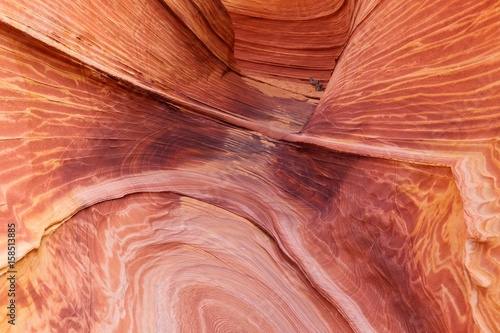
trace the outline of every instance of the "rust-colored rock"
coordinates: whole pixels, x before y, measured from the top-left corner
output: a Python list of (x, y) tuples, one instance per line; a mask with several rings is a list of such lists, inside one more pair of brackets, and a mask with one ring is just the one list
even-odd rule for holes
[[(1, 332), (499, 332), (500, 308), (500, 6), (497, 1), (406, 2), (396, 1), (279, 1), (119, 0), (108, 2), (77, 1), (7, 0), (0, 2), (0, 202)], [(317, 79), (326, 90), (314, 90)], [(14, 299), (15, 311), (6, 308)], [(15, 247), (15, 261), (8, 258)]]

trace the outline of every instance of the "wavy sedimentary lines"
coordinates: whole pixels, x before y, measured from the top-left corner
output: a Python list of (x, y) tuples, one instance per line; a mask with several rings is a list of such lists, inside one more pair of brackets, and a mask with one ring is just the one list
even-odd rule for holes
[[(139, 191), (160, 192), (166, 190), (189, 193), (255, 219), (260, 226), (276, 235), (276, 229), (286, 234), (286, 226), (273, 225), (273, 220), (288, 221), (293, 219), (279, 219), (283, 209), (269, 212), (270, 200), (256, 202), (254, 193), (259, 193), (259, 187), (246, 180), (246, 187), (230, 186), (248, 177), (247, 165), (255, 169), (251, 174), (259, 174), (266, 164), (256, 157), (275, 145), (257, 134), (234, 129), (161, 102), (149, 95), (128, 90), (111, 80), (68, 60), (65, 56), (14, 31), (5, 30), (4, 34), (9, 42), (3, 53), (10, 59), (15, 59), (13, 49), (20, 49), (38, 59), (37, 63), (21, 62), (19, 67), (2, 73), (6, 82), (16, 79), (27, 83), (26, 92), (37, 92), (41, 98), (30, 99), (31, 107), (16, 120), (27, 124), (17, 147), (3, 146), (2, 154), (12, 157), (2, 178), (7, 204), (2, 211), (2, 220), (18, 222), (18, 256), (24, 260), (26, 272), (19, 285), (19, 319), (36, 312), (29, 321), (20, 320), (21, 329), (41, 331), (59, 328), (63, 330), (111, 330), (129, 326), (120, 316), (126, 300), (132, 308), (135, 295), (122, 299), (132, 280), (121, 277), (128, 272), (117, 253), (120, 244), (112, 243), (104, 251), (104, 260), (83, 260), (84, 266), (75, 257), (67, 263), (73, 268), (61, 273), (48, 274), (40, 280), (34, 280), (33, 259), (42, 261), (40, 272), (48, 272), (43, 259), (48, 255), (42, 243), (40, 251), (29, 251), (39, 247), (42, 234), (62, 224), (75, 225), (73, 215), (84, 208), (102, 202), (105, 207), (114, 199)], [(341, 315), (333, 315), (337, 310), (317, 293), (310, 293), (310, 303), (319, 302), (318, 314), (311, 317), (310, 306), (306, 306), (307, 317), (291, 313), (304, 305), (306, 278), (301, 278), (298, 290), (291, 290), (279, 277), (280, 286), (252, 292), (245, 284), (234, 286), (224, 299), (236, 301), (239, 297), (250, 296), (249, 306), (243, 303), (241, 311), (235, 305), (233, 318), (240, 318), (242, 325), (256, 331), (270, 327), (272, 331), (279, 331), (281, 326), (290, 331), (304, 331), (305, 323), (329, 331), (340, 326), (342, 331), (350, 329)], [(160, 309), (155, 317), (147, 317), (137, 326), (171, 325), (171, 316), (160, 311), (165, 306), (175, 307), (175, 303), (160, 299), (157, 304)], [(107, 240), (106, 235), (95, 238), (93, 229), (81, 227), (76, 233), (90, 243), (84, 254), (90, 249), (99, 251)], [(66, 249), (74, 249), (60, 241), (54, 241), (51, 265), (56, 268), (63, 267)], [(233, 265), (241, 270), (231, 275), (231, 281), (249, 274), (237, 261), (250, 267), (259, 259), (233, 258)], [(165, 258), (156, 264), (164, 267), (142, 273), (147, 267), (138, 269), (139, 282), (155, 278), (151, 273), (165, 273)], [(16, 103), (13, 110), (3, 110), (5, 121), (1, 127), (8, 130), (13, 114), (17, 115), (26, 106)], [(208, 314), (203, 316), (207, 323), (225, 318), (225, 312), (214, 311), (212, 306), (208, 306)], [(186, 257), (190, 263), (185, 270), (196, 270), (199, 262), (209, 259), (204, 255)], [(5, 90), (7, 99), (16, 97), (20, 88), (7, 86)], [(140, 237), (140, 231), (127, 229), (123, 235), (123, 239)], [(280, 288), (288, 293), (265, 298), (260, 295)], [(218, 295), (224, 286), (219, 283), (208, 287), (209, 291)], [(131, 220), (141, 226), (146, 217), (131, 214)], [(75, 236), (62, 234), (62, 238), (74, 245)], [(253, 308), (255, 319), (241, 317)], [(80, 277), (67, 285), (65, 278), (72, 275)], [(225, 270), (212, 264), (214, 276)], [(154, 245), (146, 241), (144, 246), (147, 254)], [(274, 259), (276, 263), (290, 260), (285, 256)], [(98, 286), (109, 286), (112, 292), (103, 292)], [(123, 228), (118, 220), (112, 227), (119, 230)], [(263, 195), (273, 199), (272, 188)], [(194, 290), (196, 298), (208, 294)], [(136, 293), (141, 294), (145, 288), (139, 284)], [(269, 309), (279, 300), (275, 313)], [(97, 318), (97, 309), (104, 309), (101, 317)], [(196, 233), (201, 243), (205, 234)], [(40, 300), (48, 295), (48, 290), (52, 290), (49, 299)], [(179, 293), (186, 293), (190, 288), (184, 287)], [(261, 187), (266, 183), (261, 179), (257, 183)], [(160, 246), (157, 251), (158, 256), (164, 251)], [(274, 199), (274, 205), (285, 207)], [(178, 328), (189, 332), (189, 326)], [(3, 329), (7, 329), (7, 323), (2, 321)], [(60, 68), (55, 73), (48, 68)], [(110, 211), (118, 209), (111, 204)], [(53, 320), (60, 315), (65, 319)], [(231, 196), (239, 199), (227, 200)], [(204, 270), (195, 274), (208, 273)], [(65, 295), (75, 295), (69, 299)]]
[(465, 248), (466, 264), (472, 283), (471, 304), (474, 304), (474, 318), (482, 330), (499, 330), (498, 325), (493, 318), (500, 313), (500, 305), (493, 297), (500, 289), (499, 280), (489, 278), (497, 273), (498, 260), (484, 254), (495, 252), (500, 246), (498, 197), (500, 197), (498, 143), (500, 136), (498, 106), (500, 102), (500, 41), (498, 33), (500, 26), (499, 6), (497, 1), (471, 2), (452, 2), (442, 7), (430, 2), (407, 4), (403, 6), (395, 1), (384, 1), (358, 26), (346, 47), (332, 77), (326, 93), (315, 112), (296, 140), (334, 147), (345, 148), (343, 142), (350, 141), (350, 146), (372, 156), (401, 159), (427, 164), (443, 164), (451, 167), (463, 200), (468, 241)]
[[(94, 69), (127, 85), (131, 85), (150, 92), (177, 104), (243, 127), (262, 130), (266, 128), (272, 132), (298, 132), (312, 112), (312, 106), (304, 102), (282, 98), (273, 98), (246, 84), (233, 70), (237, 70), (232, 49), (232, 31), (230, 17), (219, 2), (204, 3), (188, 2), (184, 5), (176, 1), (137, 1), (121, 0), (108, 5), (89, 4), (85, 1), (79, 1), (63, 6), (54, 7), (44, 2), (1, 2), (0, 7), (0, 20), (5, 23), (30, 35)], [(213, 98), (213, 87), (217, 87), (217, 98)], [(80, 20), (81, 17), (93, 17), (93, 20)], [(107, 29), (95, 29), (98, 25)], [(208, 25), (207, 20), (216, 23)]]
[[(318, 136), (351, 138), (357, 141), (369, 138), (381, 138), (389, 144), (410, 148), (429, 147), (425, 140), (448, 141), (450, 146), (455, 145), (457, 140), (461, 141), (496, 138), (500, 135), (498, 128), (494, 125), (499, 119), (494, 106), (500, 104), (498, 59), (500, 39), (492, 32), (499, 29), (497, 3), (492, 1), (479, 4), (452, 4), (447, 8), (436, 8), (431, 4), (415, 4), (402, 7), (390, 2), (379, 5), (376, 10), (355, 32), (343, 55), (343, 61), (336, 69), (329, 92), (325, 97), (303, 131)], [(387, 40), (391, 40), (391, 45), (387, 48)], [(408, 22), (417, 22), (411, 26)]]
[[(30, 270), (28, 288), (21, 287), (25, 312), (32, 311), (31, 320), (25, 323), (27, 330), (68, 329), (96, 331), (199, 331), (280, 331), (284, 328), (293, 332), (308, 331), (311, 326), (323, 331), (348, 330), (347, 322), (336, 322), (341, 318), (330, 305), (321, 298), (282, 256), (279, 249), (271, 238), (246, 220), (221, 209), (196, 200), (172, 194), (159, 193), (155, 194), (134, 194), (120, 200), (107, 202), (82, 211), (55, 233), (45, 238), (39, 253), (31, 253), (23, 262), (30, 265), (21, 265), (20, 272)], [(49, 312), (35, 311), (32, 307), (49, 305), (55, 313), (67, 313), (66, 317), (48, 325)], [(71, 284), (57, 272), (66, 266), (66, 273), (80, 278)], [(52, 286), (54, 293), (41, 296), (43, 285)], [(49, 272), (39, 275), (34, 272)]]
[(223, 0), (232, 18), (235, 34), (235, 57), (243, 73), (257, 80), (266, 82), (296, 92), (310, 96), (320, 96), (309, 83), (309, 77), (319, 80), (325, 85), (330, 77), (338, 57), (348, 37), (349, 26), (355, 2), (350, 1), (292, 1), (288, 2), (278, 1), (251, 1), (243, 3), (239, 1)]
[[(313, 150), (299, 154), (299, 160), (304, 164), (292, 166), (296, 173), (282, 175), (279, 179), (290, 177), (287, 190), (302, 199), (302, 203), (320, 211), (317, 215), (309, 215), (305, 223), (299, 224), (298, 233), (306, 244), (315, 244), (314, 248), (302, 249), (298, 253), (308, 252), (311, 258), (300, 257), (299, 263), (309, 263), (302, 269), (308, 272), (313, 280), (319, 282), (317, 287), (344, 311), (349, 311), (348, 315), (358, 331), (449, 331), (459, 326), (459, 330), (468, 331), (474, 330), (470, 319), (472, 311), (467, 299), (467, 278), (463, 272), (465, 264), (462, 258), (464, 252), (466, 233), (460, 196), (449, 169), (445, 168), (414, 166), (403, 163), (347, 156), (337, 156)], [(365, 302), (356, 302), (357, 310), (346, 297), (355, 294)], [(299, 174), (309, 174), (307, 181), (301, 178)], [(419, 313), (420, 304), (425, 304), (423, 312)], [(307, 172), (309, 168), (314, 168), (314, 174)], [(388, 317), (378, 315), (390, 313)], [(446, 285), (453, 281), (453, 287)]]
[[(133, 331), (398, 332), (495, 331), (498, 327), (498, 259), (499, 135), (498, 128), (499, 80), (499, 13), (497, 2), (404, 3), (394, 1), (336, 2), (274, 2), (270, 3), (225, 1), (229, 15), (218, 1), (114, 1), (108, 4), (80, 2), (6, 1), (0, 2), (0, 58), (3, 64), (0, 70), (0, 158), (2, 162), (0, 219), (18, 223), (19, 325), (26, 331)], [(273, 91), (274, 97), (251, 87), (237, 72), (289, 82), (327, 77), (335, 65), (335, 71), (315, 113), (308, 103), (295, 100), (286, 90)], [(7, 284), (2, 283), (0, 294), (5, 295)], [(1, 331), (10, 327), (2, 320)], [(233, 37), (230, 15), (236, 29)]]

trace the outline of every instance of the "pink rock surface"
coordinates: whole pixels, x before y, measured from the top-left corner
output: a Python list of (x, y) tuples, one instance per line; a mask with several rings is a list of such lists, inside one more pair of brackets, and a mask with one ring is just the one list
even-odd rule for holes
[[(0, 221), (0, 294), (6, 315), (9, 299), (16, 299), (15, 327), (4, 314), (0, 323), (3, 332), (498, 332), (500, 312), (500, 112), (500, 5), (495, 1), (408, 2), (386, 1), (187, 1), (77, 1), (7, 0), (0, 2)], [(8, 263), (8, 224), (15, 224), (16, 264)], [(8, 296), (11, 265), (15, 266), (15, 297)], [(327, 91), (315, 91), (307, 79), (311, 76), (323, 82)]]

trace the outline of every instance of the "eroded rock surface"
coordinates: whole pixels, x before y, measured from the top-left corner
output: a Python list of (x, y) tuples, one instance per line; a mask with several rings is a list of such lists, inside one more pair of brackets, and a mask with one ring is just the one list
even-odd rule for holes
[[(0, 221), (0, 253), (2, 309), (6, 309), (8, 292), (7, 225), (16, 223), (16, 326), (2, 313), (0, 331), (26, 332), (500, 332), (500, 199), (500, 6), (497, 1), (406, 2), (396, 1), (187, 1), (118, 0), (110, 2), (75, 1), (7, 0), (0, 2)], [(324, 83), (325, 91), (314, 91), (309, 76)]]

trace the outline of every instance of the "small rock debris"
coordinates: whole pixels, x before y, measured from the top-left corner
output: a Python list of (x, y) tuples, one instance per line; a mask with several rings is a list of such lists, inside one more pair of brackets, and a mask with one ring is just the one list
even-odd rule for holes
[(323, 87), (319, 80), (315, 80), (311, 77), (309, 77), (309, 82), (313, 85), (315, 85), (315, 90), (318, 91), (322, 91), (323, 89)]

